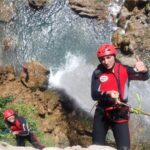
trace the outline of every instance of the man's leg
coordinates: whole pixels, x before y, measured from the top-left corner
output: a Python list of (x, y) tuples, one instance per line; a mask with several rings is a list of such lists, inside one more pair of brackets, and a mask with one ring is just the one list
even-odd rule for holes
[(45, 147), (43, 144), (41, 144), (37, 138), (34, 133), (30, 133), (27, 138), (30, 143), (36, 148), (40, 149), (41, 150)]
[(114, 125), (112, 125), (112, 128), (115, 139), (117, 146), (117, 150), (130, 150), (130, 137), (128, 123), (114, 123)]
[(108, 130), (108, 126), (105, 119), (104, 118), (104, 114), (101, 109), (102, 108), (96, 108), (95, 114), (94, 117), (93, 128), (93, 132), (92, 143), (96, 145), (105, 145), (105, 141), (107, 132)]
[(25, 138), (24, 137), (16, 136), (17, 147), (18, 146), (25, 146)]

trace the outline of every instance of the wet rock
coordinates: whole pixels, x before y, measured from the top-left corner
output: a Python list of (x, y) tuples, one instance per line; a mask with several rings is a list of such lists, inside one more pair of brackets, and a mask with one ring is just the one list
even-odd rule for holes
[(126, 22), (127, 21), (125, 16), (123, 16), (119, 18), (118, 23), (117, 22), (118, 27), (125, 28)]
[(120, 29), (117, 29), (112, 35), (112, 43), (118, 48), (120, 48), (121, 43), (123, 39), (123, 35), (121, 33)]
[(7, 50), (13, 47), (13, 42), (12, 38), (8, 37), (6, 37), (3, 41), (4, 50)]
[(150, 1), (148, 0), (126, 0), (124, 5), (125, 5), (126, 8), (130, 11), (132, 11), (136, 6), (141, 9), (145, 6), (144, 5), (148, 3)]
[(147, 16), (150, 12), (150, 3), (147, 3), (145, 9), (145, 14), (147, 14)]
[(6, 54), (7, 56), (7, 52), (12, 51), (16, 48), (17, 48), (17, 47), (19, 43), (17, 36), (13, 36), (8, 34), (6, 36), (5, 33), (6, 35), (5, 31), (4, 34), (1, 38), (3, 39), (1, 39), (2, 43), (2, 49), (4, 56)]
[(149, 24), (150, 24), (150, 13), (149, 13), (146, 19), (146, 23)]
[(69, 0), (70, 7), (81, 16), (83, 16), (93, 18), (97, 18), (99, 20), (104, 20), (106, 19), (108, 15), (108, 11), (106, 6), (109, 2), (109, 0), (108, 0), (104, 2), (106, 3), (102, 2), (87, 0)]
[(127, 20), (129, 20), (130, 16), (131, 18), (132, 13), (128, 11), (128, 9), (127, 8), (123, 6), (118, 16), (118, 20), (117, 25), (118, 27), (125, 28), (126, 23), (127, 25)]
[(46, 5), (47, 1), (48, 0), (28, 0), (30, 6), (33, 8), (39, 10), (37, 9), (41, 9)]
[(127, 7), (129, 11), (132, 11), (136, 5), (137, 1), (138, 0), (126, 0), (125, 3), (126, 9)]
[(11, 21), (11, 20), (15, 15), (16, 14), (16, 10), (13, 4), (12, 3), (8, 4), (6, 4), (2, 1), (0, 1), (0, 21), (6, 22), (6, 23)]

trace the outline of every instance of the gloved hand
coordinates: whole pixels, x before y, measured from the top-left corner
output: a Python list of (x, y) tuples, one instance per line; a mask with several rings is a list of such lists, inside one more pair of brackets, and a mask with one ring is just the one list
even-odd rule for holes
[(117, 91), (111, 90), (113, 91), (107, 91), (106, 94), (110, 96), (111, 99), (112, 97), (112, 101), (113, 100), (115, 104), (121, 104), (120, 100), (119, 99), (119, 92)]

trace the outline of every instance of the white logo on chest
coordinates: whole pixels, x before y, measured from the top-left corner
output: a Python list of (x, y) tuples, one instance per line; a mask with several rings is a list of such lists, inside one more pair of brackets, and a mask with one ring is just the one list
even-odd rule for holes
[(101, 82), (105, 82), (108, 81), (108, 76), (104, 75), (102, 75), (101, 77), (100, 75), (100, 80)]

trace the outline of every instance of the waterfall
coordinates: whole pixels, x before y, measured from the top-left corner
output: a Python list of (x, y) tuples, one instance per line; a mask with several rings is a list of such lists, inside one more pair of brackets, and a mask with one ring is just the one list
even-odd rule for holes
[(95, 103), (91, 100), (90, 93), (90, 86), (91, 88), (90, 81), (91, 77), (94, 66), (92, 65), (88, 62), (86, 60), (83, 56), (78, 56), (74, 55), (69, 52), (66, 56), (66, 62), (65, 64), (61, 66), (57, 72), (51, 75), (50, 80), (50, 84), (56, 87), (65, 89), (68, 94), (75, 99), (79, 106), (80, 107), (89, 112), (94, 104)]

